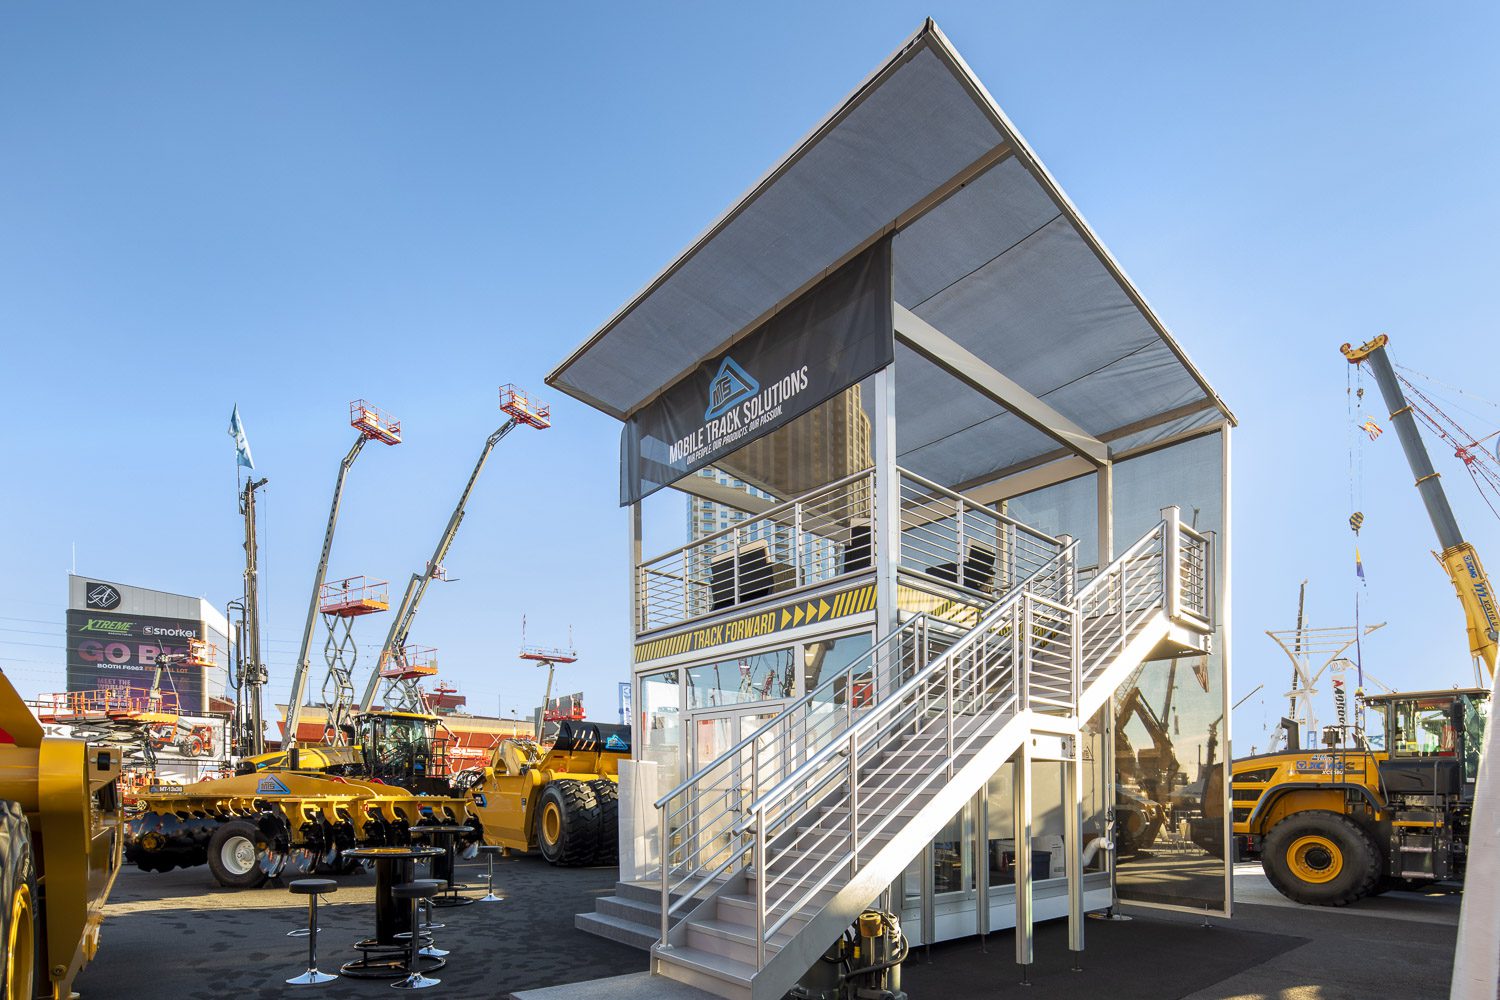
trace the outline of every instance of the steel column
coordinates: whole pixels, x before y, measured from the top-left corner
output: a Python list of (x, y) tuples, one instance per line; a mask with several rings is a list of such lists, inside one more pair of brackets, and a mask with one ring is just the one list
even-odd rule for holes
[(1026, 980), (1033, 957), (1033, 879), (1031, 849), (1033, 824), (1031, 775), (1032, 763), (1032, 738), (1029, 731), (1014, 758), (1013, 788), (1014, 804), (1013, 809), (1015, 852), (1014, 870), (1015, 874), (1016, 912), (1015, 954), (1017, 963), (1022, 967), (1022, 979)]

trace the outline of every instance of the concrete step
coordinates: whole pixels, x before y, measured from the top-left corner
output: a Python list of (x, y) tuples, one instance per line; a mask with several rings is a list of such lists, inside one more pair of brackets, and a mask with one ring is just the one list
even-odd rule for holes
[[(659, 929), (660, 919), (660, 906), (654, 902), (649, 904), (625, 897), (613, 896), (596, 899), (596, 912), (636, 923), (654, 930)], [(680, 913), (672, 916), (671, 921), (674, 926), (682, 918)]]
[(750, 1000), (752, 978), (756, 971), (755, 965), (688, 946), (677, 946), (667, 950), (653, 951), (659, 973), (673, 980), (694, 986), (730, 1000)]
[[(661, 895), (659, 883), (641, 882), (617, 882), (614, 895), (619, 898), (627, 899), (659, 907)], [(681, 893), (672, 893), (671, 898), (673, 904), (682, 897)]]
[(659, 931), (630, 920), (600, 912), (575, 914), (575, 928), (600, 937), (647, 951), (659, 941)]

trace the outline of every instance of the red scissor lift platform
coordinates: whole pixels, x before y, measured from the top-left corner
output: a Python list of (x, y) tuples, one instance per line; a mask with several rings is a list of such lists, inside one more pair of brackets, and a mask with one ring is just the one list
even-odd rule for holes
[(416, 680), (436, 675), (438, 671), (435, 648), (409, 645), (394, 652), (394, 655), (382, 657), (379, 674), (383, 678), (401, 681)]
[(389, 610), (389, 593), (387, 581), (370, 579), (361, 575), (324, 583), (320, 589), (319, 609), (322, 614), (348, 618)]

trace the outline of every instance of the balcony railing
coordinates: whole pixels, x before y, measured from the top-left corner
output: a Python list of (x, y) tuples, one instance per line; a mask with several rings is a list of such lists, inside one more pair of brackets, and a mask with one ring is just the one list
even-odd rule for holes
[(873, 527), (875, 477), (872, 469), (842, 479), (643, 563), (637, 575), (638, 632), (648, 632), (779, 593), (821, 583), (872, 568), (876, 553)]
[[(865, 470), (773, 507), (763, 513), (642, 563), (636, 578), (638, 633), (650, 632), (744, 604), (872, 569), (880, 554), (873, 525), (877, 484), (874, 470)], [(1062, 549), (1059, 540), (913, 473), (899, 469), (900, 527), (899, 567), (903, 574), (974, 596), (976, 605), (986, 605), (1044, 567)]]

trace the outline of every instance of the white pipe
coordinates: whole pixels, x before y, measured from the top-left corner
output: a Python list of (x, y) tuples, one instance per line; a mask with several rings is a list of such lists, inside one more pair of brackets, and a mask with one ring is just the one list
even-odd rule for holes
[(1085, 846), (1082, 856), (1082, 865), (1086, 868), (1100, 850), (1113, 851), (1113, 844), (1104, 837), (1096, 837)]

